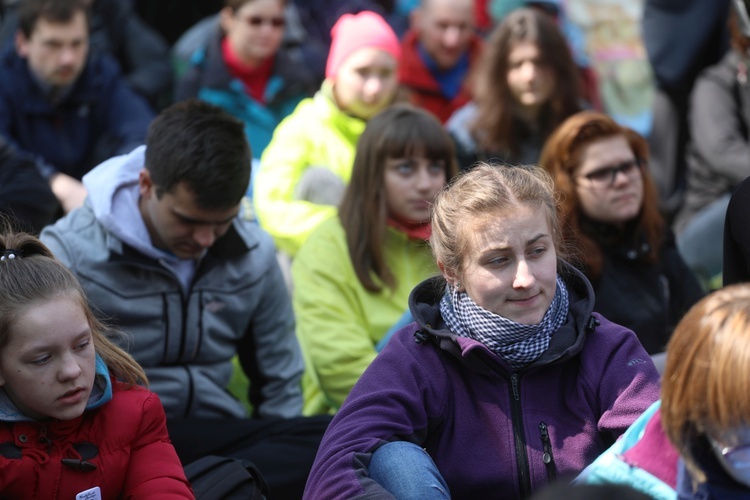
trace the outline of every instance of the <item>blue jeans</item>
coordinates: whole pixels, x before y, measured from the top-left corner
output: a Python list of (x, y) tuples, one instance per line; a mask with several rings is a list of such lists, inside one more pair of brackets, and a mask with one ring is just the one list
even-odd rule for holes
[(449, 488), (428, 453), (416, 444), (404, 441), (395, 441), (384, 445), (377, 449), (373, 454), (368, 468), (369, 476), (397, 499), (402, 500), (416, 499), (421, 500), (441, 500), (450, 498)]

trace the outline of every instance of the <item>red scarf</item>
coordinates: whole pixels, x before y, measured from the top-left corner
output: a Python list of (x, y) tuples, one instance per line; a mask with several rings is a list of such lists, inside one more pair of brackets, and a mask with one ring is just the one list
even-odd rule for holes
[(392, 216), (387, 216), (387, 224), (392, 227), (406, 234), (410, 238), (416, 240), (421, 240), (425, 241), (429, 239), (431, 235), (431, 225), (429, 221), (421, 222), (416, 223)]
[(234, 51), (229, 42), (228, 38), (225, 37), (222, 41), (222, 52), (223, 58), (231, 75), (243, 82), (246, 91), (253, 99), (262, 104), (265, 104), (264, 96), (267, 83), (272, 74), (274, 58), (270, 57), (262, 62), (257, 67), (252, 67), (241, 61)]

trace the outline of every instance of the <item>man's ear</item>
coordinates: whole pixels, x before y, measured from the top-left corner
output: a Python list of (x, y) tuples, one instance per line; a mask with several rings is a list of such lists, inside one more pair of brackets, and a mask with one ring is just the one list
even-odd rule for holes
[(219, 19), (220, 25), (225, 35), (232, 28), (235, 21), (234, 16), (234, 11), (229, 7), (225, 7), (221, 9), (219, 15)]
[(409, 27), (417, 32), (419, 32), (421, 28), (422, 14), (422, 7), (415, 7), (409, 14)]
[(25, 35), (23, 34), (21, 30), (17, 30), (14, 41), (16, 53), (23, 58), (28, 57), (29, 48), (28, 50), (29, 41)]
[(139, 179), (138, 179), (140, 195), (144, 198), (148, 198), (155, 194), (155, 188), (152, 180), (150, 176), (150, 172), (144, 167), (139, 173)]

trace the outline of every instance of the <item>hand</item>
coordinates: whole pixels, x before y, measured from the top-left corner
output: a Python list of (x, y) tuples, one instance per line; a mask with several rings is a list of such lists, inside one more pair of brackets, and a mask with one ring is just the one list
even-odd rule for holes
[(62, 173), (56, 173), (50, 179), (50, 186), (52, 191), (60, 203), (66, 214), (74, 209), (82, 206), (87, 195), (87, 191), (81, 182), (70, 176)]

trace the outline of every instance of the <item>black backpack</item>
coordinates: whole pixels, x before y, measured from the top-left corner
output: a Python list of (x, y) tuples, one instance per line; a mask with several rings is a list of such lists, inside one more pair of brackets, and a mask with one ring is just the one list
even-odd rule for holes
[(184, 469), (188, 480), (192, 486), (197, 500), (223, 500), (227, 499), (260, 500), (265, 500), (269, 492), (268, 486), (257, 467), (248, 461), (218, 456), (206, 456), (187, 465)]

